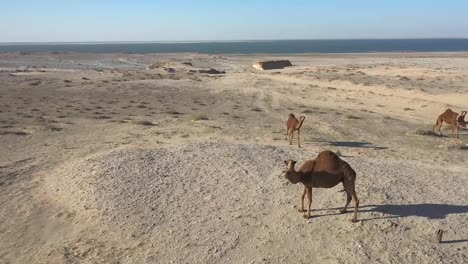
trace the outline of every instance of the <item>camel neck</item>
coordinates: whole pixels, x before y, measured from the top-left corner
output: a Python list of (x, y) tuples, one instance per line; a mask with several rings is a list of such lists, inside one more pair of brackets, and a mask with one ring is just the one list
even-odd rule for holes
[(300, 120), (296, 126), (296, 130), (297, 129), (301, 128), (302, 125), (304, 120)]
[(294, 171), (287, 171), (286, 176), (289, 179), (293, 180), (295, 182), (299, 182), (303, 183), (306, 178), (306, 174), (303, 173), (298, 171), (292, 170)]

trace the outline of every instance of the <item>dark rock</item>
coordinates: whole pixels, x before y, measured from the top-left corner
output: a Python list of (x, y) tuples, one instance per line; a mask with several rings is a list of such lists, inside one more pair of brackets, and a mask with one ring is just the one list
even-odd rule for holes
[(210, 68), (212, 69), (206, 70), (199, 70), (199, 73), (212, 74), (223, 74), (227, 73), (224, 71), (222, 71), (214, 69)]
[(273, 61), (268, 61), (258, 62), (254, 64), (253, 65), (254, 68), (258, 70), (264, 70), (281, 69), (292, 66), (291, 62), (288, 60), (277, 60)]

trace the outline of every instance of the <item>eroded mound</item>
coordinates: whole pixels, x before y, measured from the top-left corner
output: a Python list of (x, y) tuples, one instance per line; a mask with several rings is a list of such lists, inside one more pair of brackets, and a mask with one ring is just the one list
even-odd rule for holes
[[(338, 215), (338, 210), (345, 202), (344, 194), (338, 192), (341, 187), (314, 190), (312, 221), (308, 224), (293, 206), (298, 206), (302, 185), (290, 186), (282, 176), (283, 160), (290, 158), (297, 159), (300, 163), (317, 154), (295, 148), (210, 142), (150, 149), (120, 149), (62, 168), (49, 184), (57, 199), (71, 208), (89, 225), (111, 226), (113, 239), (130, 238), (140, 242), (141, 247), (132, 254), (132, 261), (175, 262), (203, 263), (225, 261), (233, 263), (247, 263), (251, 261), (263, 261), (264, 257), (252, 260), (252, 256), (271, 256), (271, 262), (303, 262), (313, 259), (330, 262), (362, 263), (371, 258), (389, 262), (405, 259), (430, 261), (451, 254), (449, 249), (434, 250), (431, 246), (432, 229), (444, 228), (449, 233), (467, 227), (462, 218), (468, 211), (462, 185), (447, 184), (461, 181), (461, 170), (447, 170), (410, 162), (388, 161), (356, 157), (345, 158), (357, 172), (357, 193), (361, 203), (358, 218), (364, 221), (359, 224), (351, 224), (351, 214)], [(412, 249), (408, 252), (399, 250), (401, 246)], [(467, 254), (462, 252), (456, 258), (464, 258)], [(411, 252), (420, 252), (424, 255), (412, 255)], [(393, 253), (380, 255), (384, 250)], [(453, 193), (448, 200), (446, 192)], [(324, 245), (330, 249), (323, 252)]]
[[(74, 200), (73, 206), (103, 210), (105, 217), (115, 223), (136, 225), (139, 221), (144, 225), (143, 229), (149, 228), (145, 224), (157, 225), (174, 218), (181, 219), (198, 215), (202, 208), (219, 209), (232, 211), (236, 208), (236, 204), (244, 206), (256, 202), (252, 200), (260, 194), (263, 188), (277, 188), (281, 185), (279, 180), (281, 161), (290, 154), (284, 149), (266, 146), (233, 145), (227, 144), (205, 143), (154, 149), (127, 149), (114, 151), (105, 155), (91, 158), (68, 169), (57, 182), (59, 191), (68, 201)], [(233, 192), (243, 194), (234, 200), (225, 194)]]

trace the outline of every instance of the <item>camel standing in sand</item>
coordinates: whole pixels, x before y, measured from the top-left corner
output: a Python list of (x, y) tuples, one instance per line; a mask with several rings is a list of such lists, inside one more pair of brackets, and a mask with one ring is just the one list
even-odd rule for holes
[(295, 116), (291, 113), (286, 123), (287, 128), (287, 132), (286, 135), (287, 135), (286, 139), (287, 141), (289, 136), (289, 142), (292, 146), (293, 132), (297, 130), (298, 138), (298, 146), (300, 149), (300, 130), (303, 123), (305, 119), (305, 116), (300, 116), (300, 118), (298, 121)]
[(314, 159), (305, 161), (297, 172), (294, 167), (295, 167), (296, 161), (290, 160), (284, 161), (287, 166), (287, 170), (285, 176), (291, 183), (295, 184), (301, 182), (304, 186), (304, 191), (301, 197), (301, 207), (298, 212), (306, 212), (304, 209), (304, 200), (306, 193), (309, 201), (307, 214), (303, 216), (308, 219), (311, 217), (312, 188), (331, 188), (342, 182), (346, 192), (347, 198), (344, 208), (339, 211), (344, 214), (351, 200), (354, 200), (354, 215), (352, 219), (353, 223), (357, 222), (357, 210), (359, 205), (359, 201), (356, 195), (355, 186), (356, 174), (355, 172), (348, 163), (342, 160), (332, 151), (323, 151)]
[(459, 128), (462, 127), (466, 127), (466, 122), (464, 119), (467, 113), (467, 111), (462, 111), (460, 115), (458, 113), (451, 110), (452, 109), (447, 109), (445, 112), (440, 115), (439, 116), (434, 127), (433, 128), (434, 133), (437, 126), (440, 136), (442, 136), (441, 129), (443, 122), (445, 122), (450, 125), (452, 125), (452, 134), (450, 135), (454, 136), (454, 132), (456, 129), (456, 137), (459, 138)]

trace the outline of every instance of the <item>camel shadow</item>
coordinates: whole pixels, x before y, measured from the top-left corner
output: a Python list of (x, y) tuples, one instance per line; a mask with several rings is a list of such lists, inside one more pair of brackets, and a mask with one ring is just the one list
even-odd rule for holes
[[(415, 216), (418, 217), (424, 217), (428, 219), (442, 219), (446, 218), (450, 214), (464, 214), (468, 213), (468, 206), (464, 205), (433, 204), (411, 204), (403, 205), (385, 204), (380, 205), (370, 205), (360, 206), (357, 213), (376, 212), (384, 214), (386, 215), (384, 216), (366, 219), (360, 219), (360, 221), (368, 221), (382, 219), (389, 219), (394, 218)], [(313, 211), (328, 211), (333, 210), (337, 211), (342, 208), (328, 208), (326, 209), (316, 209)], [(322, 214), (319, 216), (328, 216), (337, 215), (340, 213), (332, 213), (328, 214)], [(348, 208), (347, 213), (352, 212), (352, 206)]]
[[(402, 217), (409, 217), (414, 216), (419, 217), (423, 217), (427, 219), (444, 219), (451, 214), (468, 214), (468, 206), (464, 205), (433, 204), (413, 204), (403, 205), (384, 204), (380, 205), (370, 205), (360, 206), (358, 212), (358, 217), (360, 213), (373, 212), (377, 212), (385, 214), (385, 216), (363, 219), (359, 219), (359, 221), (364, 222), (383, 219), (390, 219)], [(458, 239), (454, 240), (450, 240), (442, 241), (441, 244), (467, 243), (468, 239)], [(326, 209), (317, 209), (313, 211), (331, 211), (329, 210), (337, 211), (342, 208), (328, 208)], [(329, 213), (317, 215), (315, 216), (319, 217), (337, 215), (341, 214), (337, 212), (335, 213)], [(352, 207), (347, 209), (347, 213), (352, 213)]]
[(343, 147), (362, 148), (367, 148), (380, 150), (381, 149), (387, 149), (387, 147), (381, 147), (373, 145), (373, 143), (362, 141), (336, 141), (318, 140), (320, 141), (315, 141), (319, 143), (324, 143), (331, 146), (339, 147)]
[(458, 240), (453, 240), (445, 241), (441, 241), (441, 244), (447, 244), (460, 243), (464, 243), (468, 242), (468, 239), (462, 239)]
[(406, 217), (414, 216), (419, 217), (424, 217), (428, 219), (442, 219), (446, 218), (450, 214), (463, 214), (468, 213), (468, 206), (462, 205), (436, 204), (413, 204), (401, 205), (386, 204), (382, 205), (369, 205), (361, 207), (365, 209), (361, 212), (377, 212), (389, 215), (387, 216), (370, 219), (364, 219), (361, 221), (367, 221), (377, 219), (391, 218)]

